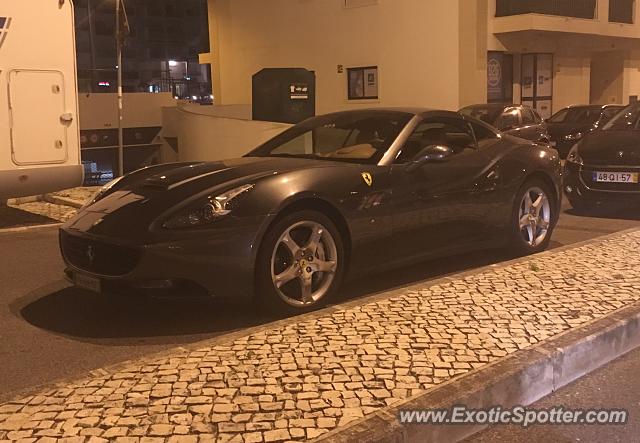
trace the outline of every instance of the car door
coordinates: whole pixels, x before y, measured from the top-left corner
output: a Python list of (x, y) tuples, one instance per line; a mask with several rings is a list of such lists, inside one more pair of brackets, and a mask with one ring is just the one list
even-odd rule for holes
[[(408, 259), (462, 249), (471, 243), (487, 240), (487, 233), (491, 231), (491, 220), (488, 211), (486, 189), (496, 190), (499, 186), (500, 175), (489, 170), (491, 163), (479, 147), (472, 126), (461, 117), (446, 116), (426, 118), (418, 125), (403, 147), (391, 170), (394, 206), (393, 229), (394, 250), (400, 259)], [(425, 147), (431, 145), (447, 146), (454, 152), (446, 161), (425, 163), (413, 171), (408, 166)], [(482, 127), (493, 136), (494, 142), (498, 140), (496, 134)], [(491, 198), (497, 198), (495, 192)]]
[(533, 141), (547, 143), (549, 142), (549, 137), (545, 126), (541, 119), (537, 118), (532, 109), (523, 106), (520, 111), (522, 122), (522, 126), (517, 130), (517, 134), (513, 134), (519, 137)]

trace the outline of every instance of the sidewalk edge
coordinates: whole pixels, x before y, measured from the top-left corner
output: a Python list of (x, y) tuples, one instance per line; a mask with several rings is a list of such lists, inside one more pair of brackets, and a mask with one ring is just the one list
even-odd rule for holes
[(495, 406), (506, 408), (519, 405), (529, 405), (577, 379), (640, 346), (640, 303), (636, 303), (611, 314), (532, 347), (521, 350), (485, 367), (453, 379), (403, 403), (383, 409), (369, 416), (323, 435), (313, 441), (320, 442), (394, 442), (457, 442), (485, 429), (488, 425), (402, 425), (398, 419), (400, 410), (445, 409), (459, 404), (471, 408), (489, 408)]

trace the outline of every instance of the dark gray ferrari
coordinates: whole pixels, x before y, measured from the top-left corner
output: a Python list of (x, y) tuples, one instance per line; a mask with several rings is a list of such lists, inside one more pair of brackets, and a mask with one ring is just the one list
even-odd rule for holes
[(558, 153), (552, 148), (502, 134), (478, 120), (452, 112), (417, 109), (382, 109), (340, 112), (309, 119), (283, 132), (242, 158), (227, 161), (163, 164), (132, 172), (102, 188), (93, 201), (60, 229), (60, 241), (68, 278), (78, 286), (100, 292), (133, 288), (144, 289), (193, 288), (206, 295), (255, 297), (267, 307), (296, 313), (319, 307), (334, 297), (343, 279), (403, 265), (436, 256), (456, 254), (472, 249), (510, 245), (522, 253), (534, 253), (546, 249), (557, 221), (561, 200), (561, 167)]

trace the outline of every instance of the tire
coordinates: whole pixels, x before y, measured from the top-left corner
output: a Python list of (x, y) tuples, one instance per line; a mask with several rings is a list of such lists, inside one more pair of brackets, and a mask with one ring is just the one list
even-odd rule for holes
[[(525, 182), (517, 192), (511, 217), (510, 228), (511, 245), (514, 251), (520, 255), (526, 255), (538, 253), (544, 251), (549, 245), (557, 219), (557, 202), (552, 191), (544, 181), (537, 179), (530, 179)], [(525, 200), (528, 193), (532, 206), (537, 201), (536, 196), (543, 197), (539, 209), (532, 209)], [(533, 239), (531, 232), (534, 232)]]
[[(256, 262), (256, 301), (266, 309), (274, 313), (290, 315), (313, 311), (325, 305), (335, 296), (343, 278), (346, 267), (343, 240), (338, 229), (331, 219), (321, 212), (310, 210), (302, 210), (284, 216), (276, 221), (266, 234), (261, 245)], [(312, 242), (312, 232), (316, 233), (317, 242)]]

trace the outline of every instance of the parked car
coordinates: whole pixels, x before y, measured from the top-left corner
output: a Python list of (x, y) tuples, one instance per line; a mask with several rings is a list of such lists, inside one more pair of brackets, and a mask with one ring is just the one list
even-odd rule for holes
[(504, 104), (478, 104), (462, 108), (459, 112), (463, 114), (480, 120), (508, 134), (525, 139), (544, 144), (548, 144), (551, 139), (543, 120), (535, 110), (527, 106), (522, 105)]
[(584, 136), (568, 153), (565, 166), (565, 192), (572, 206), (579, 210), (586, 210), (599, 203), (616, 201), (629, 202), (633, 201), (640, 202), (640, 104), (633, 104), (621, 111), (598, 131), (591, 132)]
[(68, 267), (66, 275), (78, 286), (97, 291), (119, 288), (165, 288), (187, 282), (208, 295), (255, 296), (268, 307), (289, 312), (300, 312), (321, 306), (335, 295), (343, 278), (466, 250), (507, 244), (522, 253), (537, 253), (548, 246), (561, 204), (561, 165), (555, 149), (499, 133), (483, 122), (451, 112), (403, 109), (346, 111), (312, 118), (289, 129), (243, 157), (235, 160), (156, 165), (131, 173), (105, 187), (93, 201), (60, 229), (61, 252)]
[(561, 109), (546, 121), (548, 131), (551, 137), (551, 144), (556, 147), (562, 158), (566, 158), (569, 151), (574, 145), (587, 134), (601, 127), (618, 113), (625, 108), (620, 105), (575, 105)]

